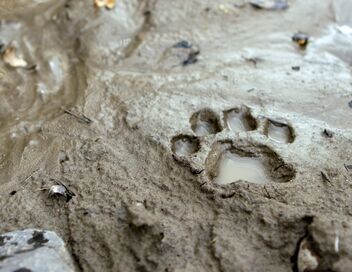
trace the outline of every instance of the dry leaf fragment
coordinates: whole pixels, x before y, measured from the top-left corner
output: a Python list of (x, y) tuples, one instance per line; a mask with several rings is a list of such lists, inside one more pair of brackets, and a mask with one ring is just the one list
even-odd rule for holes
[(111, 9), (115, 7), (116, 1), (117, 0), (105, 0), (105, 4), (106, 8)]
[(3, 54), (3, 61), (13, 67), (25, 67), (27, 66), (27, 62), (22, 58), (17, 56), (16, 52), (17, 50), (15, 47), (11, 46), (7, 48)]
[(110, 9), (114, 8), (116, 3), (116, 0), (94, 0), (94, 3), (96, 7), (101, 8), (106, 7), (104, 8)]
[(94, 5), (99, 8), (105, 7), (105, 2), (107, 1), (103, 0), (94, 0)]

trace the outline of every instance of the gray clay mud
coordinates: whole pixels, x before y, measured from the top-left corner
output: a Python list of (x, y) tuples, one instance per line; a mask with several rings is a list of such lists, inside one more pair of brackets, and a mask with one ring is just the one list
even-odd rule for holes
[[(119, 0), (113, 9), (95, 7), (92, 0), (0, 0), (0, 230), (0, 234), (30, 228), (54, 231), (65, 241), (77, 271), (173, 271), (178, 272), (219, 271), (352, 271), (352, 117), (352, 41), (351, 2), (347, 0), (292, 0), (287, 1)], [(13, 67), (3, 61), (3, 53), (12, 46), (26, 63), (24, 67)], [(63, 186), (71, 197), (51, 197), (50, 190), (55, 185)], [(306, 34), (306, 45), (291, 38), (298, 33)], [(230, 178), (219, 182), (226, 172), (230, 168)], [(222, 160), (231, 157), (230, 166)], [(0, 244), (7, 241), (0, 236)]]

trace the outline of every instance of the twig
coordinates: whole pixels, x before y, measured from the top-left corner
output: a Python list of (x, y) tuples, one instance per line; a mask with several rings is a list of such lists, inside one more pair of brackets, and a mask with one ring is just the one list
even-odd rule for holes
[(331, 184), (332, 186), (331, 180), (328, 175), (325, 171), (321, 171), (321, 173), (323, 180)]
[(39, 171), (39, 168), (35, 170), (23, 180), (19, 183), (21, 184), (25, 182), (31, 178), (35, 173)]
[(264, 188), (264, 189), (266, 193), (268, 198), (271, 199), (272, 199), (272, 197), (268, 191), (265, 185)]
[(92, 122), (92, 120), (83, 114), (81, 113), (75, 113), (70, 110), (65, 109), (64, 111), (65, 113), (70, 115), (87, 124), (93, 123)]

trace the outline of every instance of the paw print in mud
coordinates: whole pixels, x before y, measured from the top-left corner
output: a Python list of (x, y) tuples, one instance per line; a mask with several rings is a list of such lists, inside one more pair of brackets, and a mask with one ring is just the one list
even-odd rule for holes
[(213, 187), (221, 187), (228, 184), (232, 184), (241, 181), (258, 184), (264, 184), (270, 182), (277, 182), (281, 183), (291, 181), (295, 176), (295, 170), (291, 165), (287, 163), (270, 147), (266, 144), (288, 145), (294, 142), (295, 136), (293, 128), (284, 121), (280, 121), (264, 117), (259, 117), (255, 118), (248, 107), (242, 106), (226, 110), (219, 114), (208, 108), (202, 109), (192, 114), (190, 118), (190, 128), (189, 133), (174, 136), (171, 140), (171, 148), (174, 158), (183, 165), (190, 167), (192, 173), (202, 175), (202, 181)]

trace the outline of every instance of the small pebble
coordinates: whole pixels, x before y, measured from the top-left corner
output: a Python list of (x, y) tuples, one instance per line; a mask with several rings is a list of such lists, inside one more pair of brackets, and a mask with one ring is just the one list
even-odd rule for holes
[(305, 48), (308, 44), (309, 40), (310, 37), (306, 34), (302, 33), (297, 33), (293, 35), (292, 40), (293, 41), (298, 44), (301, 48)]

